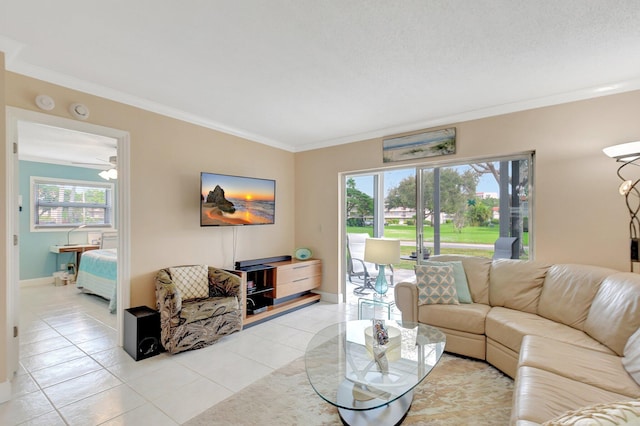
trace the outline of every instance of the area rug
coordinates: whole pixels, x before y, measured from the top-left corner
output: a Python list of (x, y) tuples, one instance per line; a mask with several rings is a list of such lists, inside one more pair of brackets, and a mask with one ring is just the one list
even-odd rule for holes
[[(510, 418), (513, 381), (498, 370), (484, 362), (456, 356), (445, 353), (436, 367), (414, 391), (414, 402), (402, 425), (507, 425)], [(185, 423), (190, 426), (225, 425), (342, 425), (337, 409), (320, 398), (309, 384), (304, 367), (304, 358), (302, 357), (275, 371)]]

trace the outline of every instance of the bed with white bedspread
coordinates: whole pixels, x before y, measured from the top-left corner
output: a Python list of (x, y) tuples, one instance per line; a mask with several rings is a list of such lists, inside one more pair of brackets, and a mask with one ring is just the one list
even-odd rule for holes
[(76, 283), (76, 287), (85, 292), (95, 294), (109, 300), (109, 309), (111, 313), (115, 313), (116, 309), (117, 267), (117, 249), (101, 249), (88, 251), (82, 254), (82, 260), (78, 272)]

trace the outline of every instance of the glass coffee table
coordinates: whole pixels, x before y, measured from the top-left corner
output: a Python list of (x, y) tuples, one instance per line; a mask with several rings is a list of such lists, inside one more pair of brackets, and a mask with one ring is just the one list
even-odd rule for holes
[[(375, 319), (343, 322), (329, 326), (317, 333), (308, 344), (305, 355), (305, 366), (308, 378), (316, 393), (327, 402), (337, 407), (343, 423), (350, 425), (369, 425), (373, 424), (396, 425), (403, 421), (410, 408), (413, 398), (413, 390), (429, 373), (438, 362), (445, 348), (445, 335), (436, 328), (423, 324)], [(375, 334), (381, 322), (386, 333)], [(387, 339), (380, 345), (377, 338)]]

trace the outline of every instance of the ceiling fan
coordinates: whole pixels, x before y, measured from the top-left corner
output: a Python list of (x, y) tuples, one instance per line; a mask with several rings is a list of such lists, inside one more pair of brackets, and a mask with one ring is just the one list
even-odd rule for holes
[(117, 156), (110, 156), (108, 160), (98, 159), (100, 158), (96, 159), (102, 163), (75, 162), (72, 162), (72, 164), (80, 165), (93, 166), (101, 166), (105, 168), (116, 168), (117, 166)]
[(99, 176), (106, 180), (113, 180), (117, 179), (117, 156), (110, 156), (108, 161), (104, 160), (98, 158), (97, 160), (102, 162), (100, 163), (72, 162), (72, 164), (87, 166), (97, 166), (103, 169), (99, 174)]

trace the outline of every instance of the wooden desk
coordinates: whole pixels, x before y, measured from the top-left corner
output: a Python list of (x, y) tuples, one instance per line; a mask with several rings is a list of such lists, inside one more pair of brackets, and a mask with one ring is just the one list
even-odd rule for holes
[[(99, 249), (100, 247), (99, 245), (87, 244), (81, 244), (79, 245), (72, 245), (54, 246), (50, 246), (50, 252), (55, 253), (58, 255), (61, 253), (75, 253), (76, 276), (79, 269), (81, 258), (82, 253), (87, 251)], [(58, 266), (58, 256), (56, 256), (56, 269)]]

